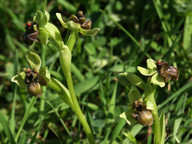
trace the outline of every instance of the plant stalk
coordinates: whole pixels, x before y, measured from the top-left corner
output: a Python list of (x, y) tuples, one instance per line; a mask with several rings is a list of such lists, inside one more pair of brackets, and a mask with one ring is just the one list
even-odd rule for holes
[(67, 82), (68, 88), (73, 104), (73, 109), (75, 112), (82, 125), (84, 129), (88, 139), (90, 143), (91, 144), (95, 144), (94, 138), (90, 128), (84, 115), (82, 112), (76, 97), (72, 80), (71, 71), (71, 66), (70, 68), (71, 62), (71, 52), (69, 48), (65, 45), (64, 44), (60, 50), (59, 49), (60, 54), (59, 57), (61, 66), (65, 77)]

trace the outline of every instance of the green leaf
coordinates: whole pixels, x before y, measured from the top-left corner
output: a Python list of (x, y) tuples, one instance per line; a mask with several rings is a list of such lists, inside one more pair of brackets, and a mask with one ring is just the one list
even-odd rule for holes
[(39, 74), (47, 81), (45, 82), (49, 82), (51, 79), (50, 72), (49, 72), (47, 67), (42, 67), (39, 72)]
[(135, 101), (141, 98), (142, 98), (139, 91), (134, 89), (133, 89), (129, 92), (128, 96), (131, 106), (134, 102)]
[(130, 84), (138, 87), (142, 89), (146, 88), (145, 87), (145, 84), (141, 78), (134, 74), (130, 74), (125, 72), (124, 73), (120, 73), (118, 77), (117, 78), (119, 82), (126, 86), (128, 86)]
[(126, 121), (129, 125), (132, 125), (138, 122), (132, 117), (132, 113), (135, 111), (129, 108), (126, 112), (124, 112), (118, 116), (121, 116), (119, 117), (125, 119)]
[(61, 98), (61, 99), (65, 100), (63, 101), (65, 102), (73, 108), (73, 105), (70, 94), (68, 90), (61, 82), (54, 78), (50, 78), (52, 79), (48, 82), (48, 86), (57, 92)]
[(48, 32), (42, 27), (40, 27), (38, 31), (39, 33), (38, 34), (38, 38), (39, 38), (41, 43), (44, 45), (46, 45), (48, 42)]
[(159, 85), (160, 87), (164, 87), (165, 85), (165, 81), (163, 77), (158, 75), (158, 73), (156, 73), (156, 74), (152, 76), (151, 80), (151, 84), (152, 83), (155, 85)]
[(13, 134), (12, 134), (10, 129), (9, 126), (9, 125), (5, 119), (3, 114), (0, 112), (0, 121), (2, 125), (6, 135), (8, 139), (11, 144), (16, 144), (15, 140), (14, 139)]
[(37, 53), (32, 52), (28, 52), (26, 56), (26, 58), (31, 68), (37, 72), (38, 72), (41, 66), (41, 60), (39, 56), (40, 55), (35, 54)]
[(91, 78), (77, 84), (77, 86), (76, 84), (74, 88), (76, 93), (78, 96), (87, 91), (97, 84), (98, 80), (99, 80), (99, 76), (95, 76)]
[(11, 81), (17, 84), (19, 84), (17, 85), (21, 88), (27, 88), (27, 86), (24, 82), (25, 76), (26, 76), (25, 72), (23, 72), (19, 73), (20, 74), (13, 76), (15, 77), (12, 77)]
[(147, 76), (151, 76), (157, 72), (156, 70), (148, 69), (138, 66), (137, 68), (142, 75)]
[(86, 30), (82, 28), (80, 28), (80, 33), (86, 36), (93, 36), (97, 35), (97, 34), (100, 30), (100, 28), (94, 28), (90, 30)]
[(147, 67), (152, 70), (158, 69), (157, 68), (156, 63), (157, 62), (152, 59), (147, 59)]
[(58, 30), (56, 26), (51, 23), (48, 22), (44, 27), (46, 31), (47, 31), (49, 35), (57, 44), (59, 49), (61, 49), (62, 45), (63, 45), (63, 41), (59, 30)]
[(166, 129), (165, 120), (165, 113), (163, 112), (160, 117), (160, 123), (161, 131), (161, 135), (160, 144), (164, 144), (165, 140), (165, 134), (166, 132), (165, 127)]

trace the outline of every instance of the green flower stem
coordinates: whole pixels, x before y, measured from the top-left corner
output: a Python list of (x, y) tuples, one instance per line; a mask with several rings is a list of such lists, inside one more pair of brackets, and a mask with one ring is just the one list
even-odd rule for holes
[(153, 111), (152, 113), (154, 117), (154, 143), (156, 144), (160, 144), (161, 133), (160, 129), (161, 131), (160, 126), (160, 122), (159, 118), (158, 111)]
[(145, 95), (147, 100), (151, 102), (153, 104), (153, 108), (152, 113), (154, 118), (154, 122), (153, 126), (154, 130), (154, 144), (160, 144), (161, 133), (160, 122), (159, 116), (158, 113), (157, 105), (154, 97), (155, 95), (156, 90), (157, 86), (155, 86), (152, 88), (150, 80), (148, 79), (145, 90)]
[(78, 117), (81, 123), (82, 124), (87, 136), (90, 143), (91, 144), (95, 144), (94, 138), (90, 128), (84, 115), (82, 112), (76, 97), (74, 90), (72, 79), (71, 75), (70, 77), (68, 77), (66, 78), (68, 86), (71, 96), (74, 106), (74, 110)]
[(70, 50), (71, 52), (73, 48), (76, 41), (76, 39), (78, 34), (78, 30), (73, 30), (75, 31), (71, 31), (70, 35), (66, 44)]
[(85, 117), (82, 112), (76, 97), (73, 85), (71, 74), (71, 70), (70, 66), (71, 62), (71, 53), (68, 47), (64, 45), (63, 46), (61, 50), (59, 50), (60, 54), (59, 57), (61, 66), (64, 74), (67, 81), (67, 83), (71, 98), (73, 103), (74, 109), (74, 110), (80, 121), (85, 131), (87, 136), (90, 143), (91, 144), (95, 144), (94, 138), (90, 128), (87, 122)]
[[(41, 89), (45, 92), (43, 92), (40, 100), (40, 112), (43, 112), (44, 110), (45, 105), (45, 101), (44, 100), (46, 91), (46, 87), (44, 87)], [(45, 46), (43, 46), (42, 49), (41, 57), (42, 63), (42, 67), (45, 66), (45, 62), (46, 50)]]

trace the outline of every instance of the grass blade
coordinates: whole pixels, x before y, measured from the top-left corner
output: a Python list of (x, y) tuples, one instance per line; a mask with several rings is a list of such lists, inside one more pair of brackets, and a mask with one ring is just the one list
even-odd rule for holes
[(28, 108), (24, 115), (23, 120), (22, 118), (22, 122), (16, 135), (15, 139), (16, 143), (17, 141), (24, 126), (24, 125), (26, 122), (29, 116), (31, 108), (33, 107), (37, 99), (37, 97), (32, 97), (32, 99), (31, 100)]
[(11, 144), (16, 144), (13, 136), (9, 127), (9, 126), (2, 113), (0, 111), (0, 122), (1, 122), (4, 129), (5, 133), (8, 138), (8, 140), (9, 140)]

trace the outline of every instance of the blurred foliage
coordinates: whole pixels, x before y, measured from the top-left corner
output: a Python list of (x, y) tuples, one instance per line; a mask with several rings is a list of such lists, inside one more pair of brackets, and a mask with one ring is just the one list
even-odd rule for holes
[[(187, 143), (192, 143), (192, 96), (192, 40), (192, 0), (156, 0), (152, 1), (148, 0), (143, 1), (137, 0), (123, 0), (119, 1), (111, 0), (75, 0), (71, 1), (57, 0), (48, 0), (46, 9), (50, 14), (51, 20), (61, 31), (64, 41), (66, 42), (70, 31), (63, 29), (56, 17), (54, 13), (59, 12), (64, 16), (64, 20), (67, 20), (71, 14), (75, 14), (80, 10), (84, 11), (85, 16), (93, 22), (92, 27), (101, 27), (99, 35), (92, 37), (79, 36), (74, 48), (72, 69), (75, 88), (81, 106), (94, 134), (97, 143), (137, 143), (153, 143), (150, 128), (144, 127), (140, 125), (130, 126), (125, 125), (125, 121), (119, 118), (119, 114), (126, 110), (129, 103), (128, 96), (130, 89), (117, 84), (114, 80), (119, 72), (125, 72), (139, 74), (136, 69), (137, 65), (144, 66), (147, 58), (151, 58), (155, 60), (161, 59), (168, 62), (171, 65), (178, 67), (180, 75), (178, 82), (171, 82), (164, 88), (158, 88), (156, 96), (157, 102), (159, 106), (160, 113), (165, 112), (166, 126), (166, 143), (170, 144), (178, 142)], [(27, 94), (26, 90), (20, 89), (10, 82), (11, 77), (21, 71), (25, 67), (29, 67), (25, 59), (26, 52), (30, 50), (46, 56), (43, 63), (47, 66), (53, 76), (65, 83), (59, 64), (57, 49), (54, 44), (50, 43), (43, 49), (41, 44), (37, 43), (28, 48), (23, 42), (21, 38), (24, 31), (25, 23), (31, 20), (37, 10), (43, 10), (44, 6), (44, 2), (39, 0), (0, 0), (0, 13), (1, 17), (0, 24), (0, 111), (4, 116), (8, 123), (11, 130), (15, 122), (15, 129), (12, 130), (14, 136), (20, 127), (23, 116), (27, 109), (32, 98)], [(19, 138), (19, 143), (24, 143), (33, 139), (33, 135), (38, 131), (35, 143), (87, 143), (85, 135), (77, 118), (71, 110), (58, 96), (58, 95), (49, 89), (44, 89), (45, 97), (45, 106), (43, 111), (40, 110), (40, 99), (37, 100), (23, 129)], [(2, 124), (0, 127), (0, 142), (7, 143), (7, 139), (3, 130)], [(16, 104), (13, 108), (13, 97), (16, 96)], [(14, 108), (15, 112), (15, 117), (10, 115)], [(131, 40), (129, 33), (133, 38)], [(101, 12), (101, 8), (105, 13)], [(18, 51), (18, 58), (16, 55)]]

